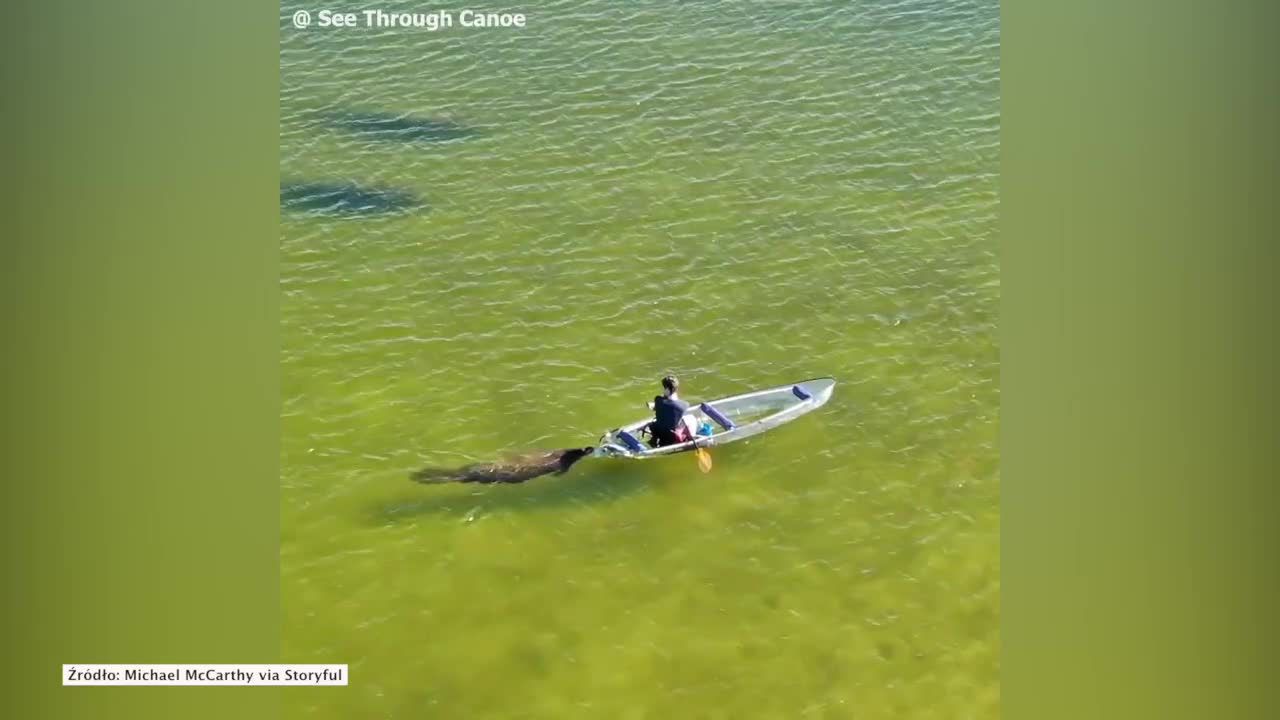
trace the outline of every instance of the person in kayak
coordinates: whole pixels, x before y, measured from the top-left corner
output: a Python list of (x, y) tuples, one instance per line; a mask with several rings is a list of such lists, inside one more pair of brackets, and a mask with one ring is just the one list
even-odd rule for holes
[(689, 408), (688, 404), (678, 398), (678, 381), (676, 377), (668, 375), (662, 379), (663, 395), (658, 396), (647, 406), (655, 412), (655, 420), (649, 425), (652, 447), (660, 447), (682, 443), (690, 439), (689, 429), (682, 420)]

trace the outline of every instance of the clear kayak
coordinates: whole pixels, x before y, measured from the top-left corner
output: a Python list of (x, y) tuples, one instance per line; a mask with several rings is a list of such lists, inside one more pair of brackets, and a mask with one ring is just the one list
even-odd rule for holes
[(832, 395), (836, 382), (833, 378), (825, 377), (708, 401), (692, 405), (685, 417), (686, 423), (701, 430), (692, 440), (662, 447), (651, 447), (648, 425), (654, 420), (651, 416), (608, 432), (602, 436), (594, 452), (596, 456), (641, 459), (668, 455), (705, 447), (714, 447), (754, 436), (796, 419), (824, 405)]

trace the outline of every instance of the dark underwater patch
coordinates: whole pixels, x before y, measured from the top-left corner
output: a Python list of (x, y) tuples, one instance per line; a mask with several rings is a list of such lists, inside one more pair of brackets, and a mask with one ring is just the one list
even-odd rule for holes
[(356, 217), (398, 214), (426, 208), (426, 203), (411, 193), (401, 190), (363, 187), (350, 183), (290, 183), (281, 185), (280, 196), (282, 210), (346, 217)]
[(429, 142), (436, 143), (464, 139), (478, 134), (476, 129), (445, 119), (425, 118), (374, 112), (342, 112), (330, 114), (327, 119), (334, 126), (349, 132), (366, 136), (373, 139), (397, 142)]

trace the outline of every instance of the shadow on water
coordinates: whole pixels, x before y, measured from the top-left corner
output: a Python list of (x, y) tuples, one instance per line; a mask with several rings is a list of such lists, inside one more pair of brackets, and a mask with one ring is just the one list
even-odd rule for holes
[(414, 142), (441, 143), (473, 137), (478, 134), (477, 129), (444, 119), (422, 118), (388, 113), (347, 111), (327, 114), (326, 119), (329, 124), (345, 131), (365, 136), (371, 139), (396, 142)]
[[(379, 526), (406, 521), (423, 515), (452, 516), (461, 519), (470, 519), (501, 512), (524, 512), (583, 505), (606, 504), (635, 493), (650, 485), (653, 478), (652, 473), (634, 464), (611, 460), (589, 459), (579, 467), (560, 477), (554, 469), (539, 474), (553, 476), (540, 478), (525, 485), (513, 487), (507, 482), (497, 481), (482, 489), (414, 487), (412, 492), (404, 492), (398, 499), (380, 502), (372, 508), (372, 522)], [(467, 474), (474, 471), (457, 467), (449, 472)], [(446, 480), (427, 480), (431, 482), (450, 482)]]
[(425, 208), (427, 204), (412, 194), (402, 190), (363, 187), (350, 183), (286, 183), (281, 185), (280, 200), (282, 210), (342, 217), (363, 217), (404, 213)]

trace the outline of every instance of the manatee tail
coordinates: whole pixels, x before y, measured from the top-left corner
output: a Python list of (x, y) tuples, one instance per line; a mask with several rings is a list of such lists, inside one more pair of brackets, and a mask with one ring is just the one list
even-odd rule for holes
[(410, 474), (410, 479), (419, 483), (430, 484), (455, 482), (459, 481), (459, 472), (455, 469), (441, 468), (426, 468), (416, 471)]

